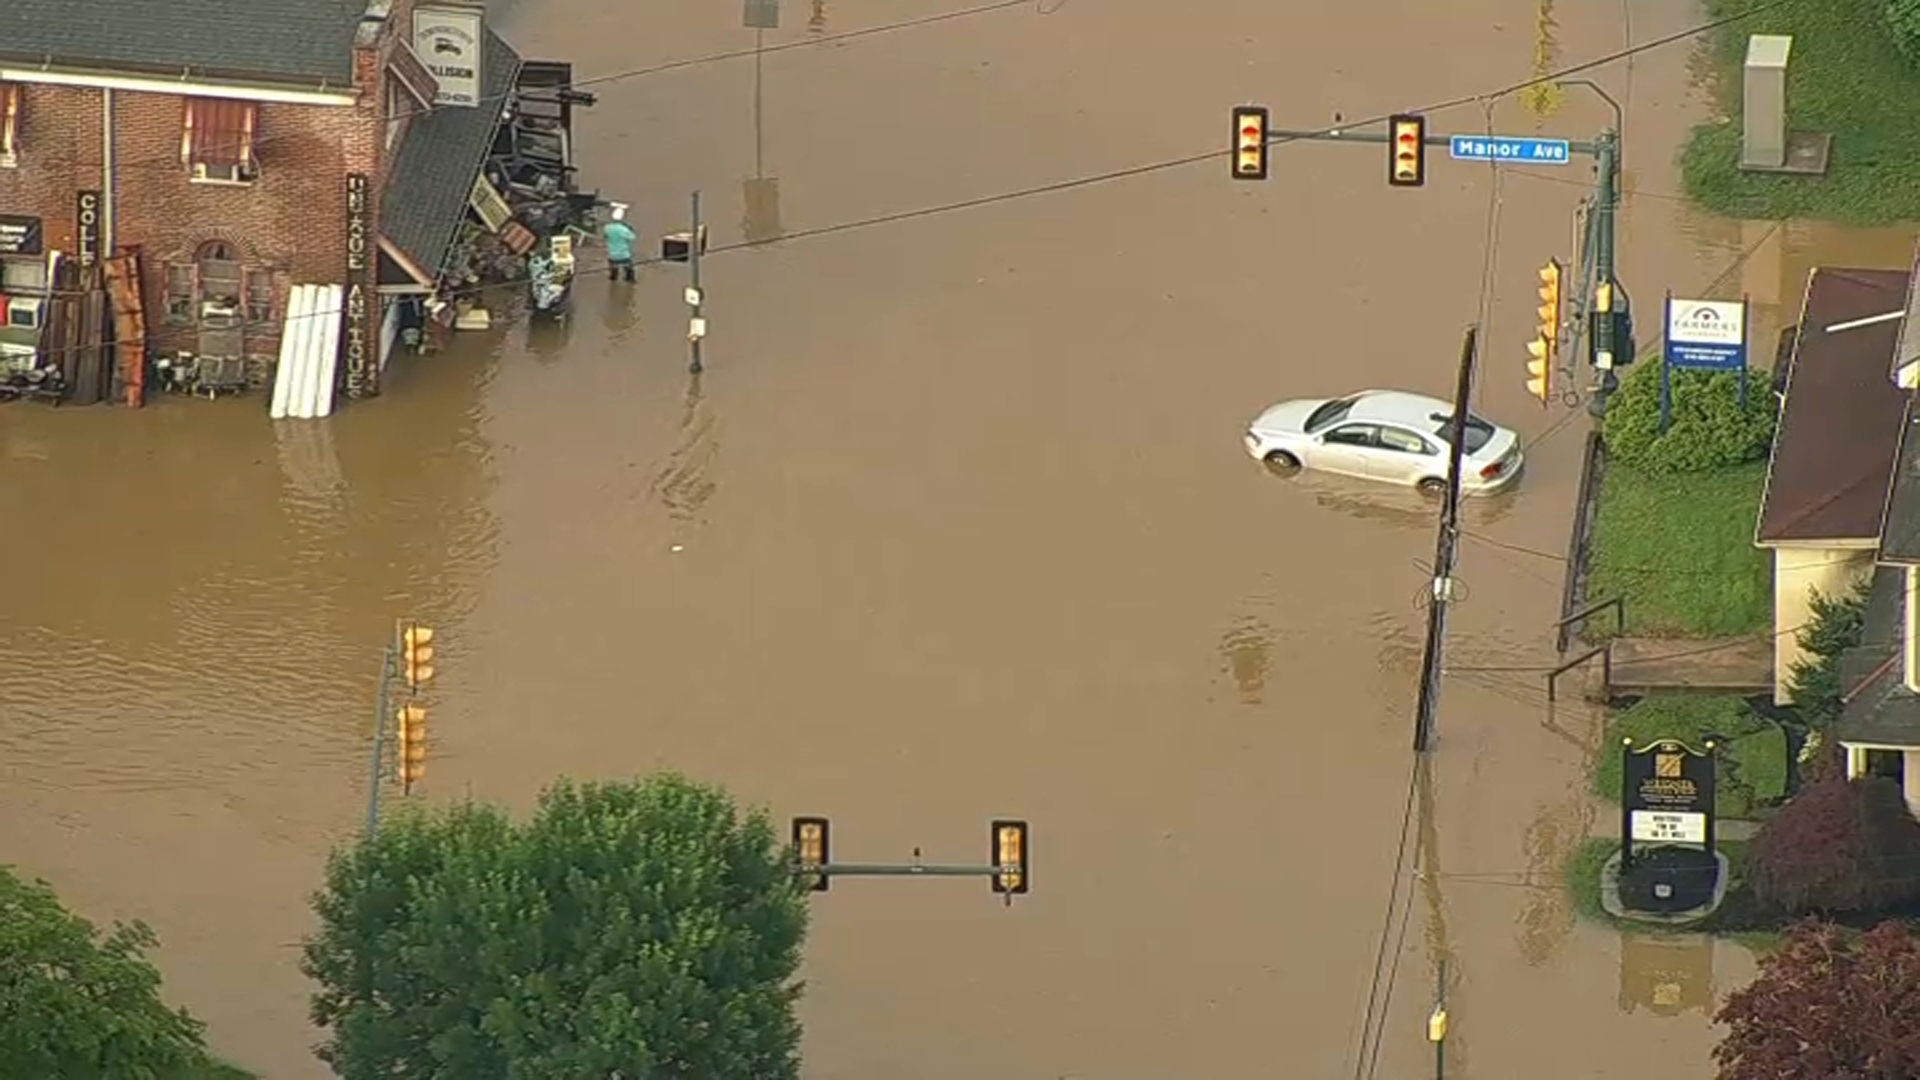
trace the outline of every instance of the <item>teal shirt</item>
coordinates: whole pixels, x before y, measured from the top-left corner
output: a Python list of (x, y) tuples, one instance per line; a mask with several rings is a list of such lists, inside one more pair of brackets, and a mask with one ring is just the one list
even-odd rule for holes
[(608, 259), (617, 262), (630, 261), (633, 257), (634, 231), (623, 221), (616, 220), (608, 223), (602, 231)]

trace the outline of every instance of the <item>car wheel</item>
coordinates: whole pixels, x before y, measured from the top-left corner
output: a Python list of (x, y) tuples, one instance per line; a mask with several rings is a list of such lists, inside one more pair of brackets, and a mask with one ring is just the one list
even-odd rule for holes
[(1277, 472), (1291, 473), (1300, 470), (1301, 462), (1295, 455), (1283, 450), (1275, 450), (1266, 454), (1263, 459), (1268, 468)]
[(1421, 494), (1431, 497), (1437, 497), (1444, 496), (1447, 491), (1447, 484), (1445, 480), (1435, 477), (1430, 477), (1419, 480), (1416, 487)]

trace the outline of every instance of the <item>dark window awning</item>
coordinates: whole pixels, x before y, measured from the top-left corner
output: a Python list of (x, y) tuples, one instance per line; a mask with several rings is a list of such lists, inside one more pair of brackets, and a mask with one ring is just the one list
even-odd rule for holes
[(186, 99), (182, 148), (184, 163), (220, 166), (251, 166), (254, 161), (254, 144), (258, 107), (254, 102), (226, 99), (191, 97)]

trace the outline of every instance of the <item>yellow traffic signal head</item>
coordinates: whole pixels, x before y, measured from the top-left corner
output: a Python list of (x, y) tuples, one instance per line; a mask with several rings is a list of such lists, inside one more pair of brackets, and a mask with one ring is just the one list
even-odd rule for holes
[(1550, 400), (1551, 371), (1554, 358), (1554, 349), (1546, 338), (1540, 337), (1528, 343), (1529, 359), (1527, 369), (1529, 377), (1526, 384), (1528, 393), (1545, 404)]
[(1266, 107), (1249, 105), (1235, 108), (1232, 115), (1234, 130), (1233, 140), (1235, 148), (1231, 174), (1236, 180), (1264, 180), (1269, 176), (1268, 145), (1269, 111)]
[(402, 673), (406, 685), (416, 689), (433, 678), (434, 670), (430, 662), (435, 652), (430, 644), (434, 635), (433, 629), (423, 626), (408, 623), (402, 630)]
[(423, 774), (426, 755), (424, 724), (426, 719), (426, 707), (409, 702), (396, 711), (396, 772), (401, 782), (409, 785), (419, 780)]
[(1425, 144), (1425, 121), (1423, 116), (1415, 114), (1403, 114), (1390, 117), (1390, 160), (1389, 183), (1394, 186), (1422, 186), (1424, 182)]
[(792, 843), (799, 872), (796, 879), (803, 890), (824, 892), (829, 889), (830, 877), (823, 873), (808, 873), (807, 869), (827, 865), (830, 860), (830, 821), (823, 817), (794, 817), (792, 821)]
[(996, 868), (991, 880), (993, 892), (1012, 895), (1028, 893), (1030, 886), (1028, 828), (1027, 822), (1019, 820), (995, 820), (991, 826), (992, 867)]

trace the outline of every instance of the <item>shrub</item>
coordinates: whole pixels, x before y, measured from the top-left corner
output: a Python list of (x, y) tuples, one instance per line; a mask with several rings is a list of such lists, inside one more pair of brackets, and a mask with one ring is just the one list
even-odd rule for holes
[(1710, 471), (1765, 458), (1772, 442), (1777, 407), (1767, 378), (1750, 371), (1746, 406), (1740, 407), (1738, 373), (1676, 368), (1670, 370), (1670, 424), (1664, 435), (1659, 428), (1660, 362), (1652, 360), (1634, 366), (1611, 398), (1603, 422), (1603, 434), (1610, 458), (1647, 473), (1666, 474)]
[(1920, 0), (1887, 0), (1884, 11), (1891, 37), (1895, 45), (1910, 62), (1920, 64)]
[(1792, 916), (1812, 912), (1843, 914), (1883, 912), (1920, 898), (1920, 824), (1910, 815), (1897, 784), (1874, 776), (1853, 781), (1830, 775), (1810, 785), (1763, 825), (1748, 848), (1748, 879), (1759, 901)]
[(1787, 685), (1799, 714), (1810, 728), (1822, 731), (1839, 718), (1845, 688), (1841, 685), (1840, 662), (1843, 653), (1861, 644), (1864, 627), (1864, 613), (1871, 577), (1845, 596), (1831, 597), (1816, 592), (1811, 599), (1811, 618), (1798, 634), (1798, 642), (1807, 655), (1792, 664)]
[(1812, 923), (1795, 926), (1781, 950), (1763, 958), (1755, 982), (1730, 994), (1715, 1020), (1727, 1028), (1713, 1055), (1720, 1080), (1833, 1080), (1848, 1078), (1912, 1077), (1920, 1074), (1920, 1042), (1912, 1034), (1920, 1025), (1920, 942), (1898, 923), (1888, 922), (1859, 937), (1837, 927)]

